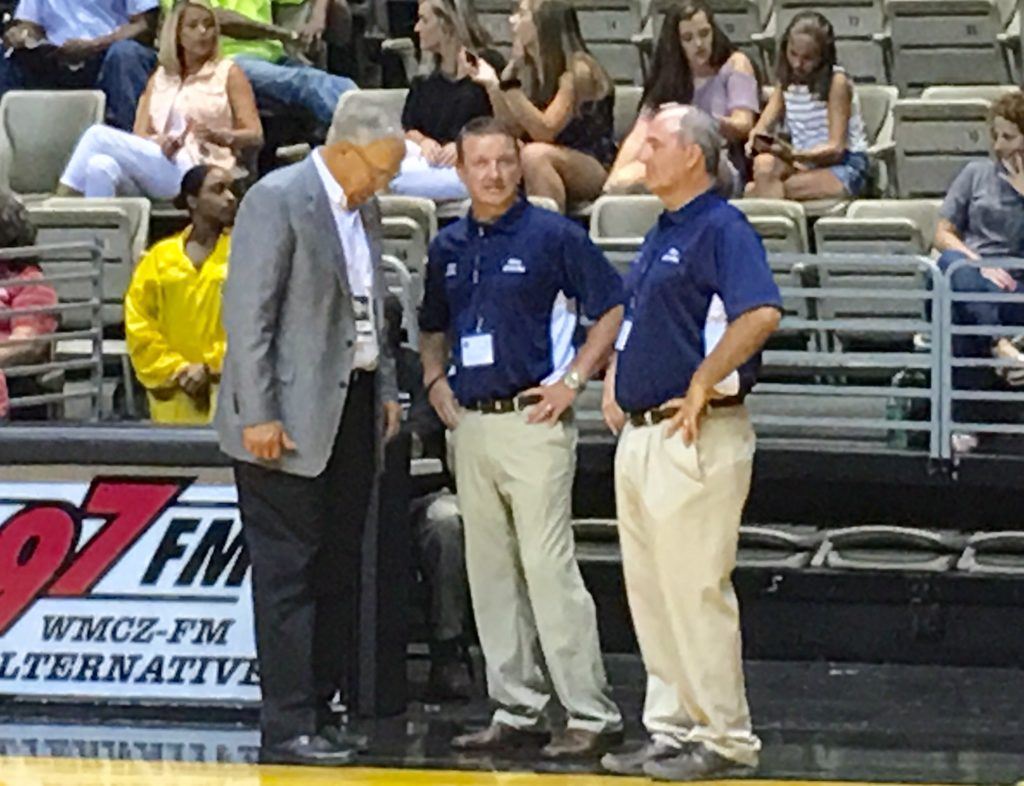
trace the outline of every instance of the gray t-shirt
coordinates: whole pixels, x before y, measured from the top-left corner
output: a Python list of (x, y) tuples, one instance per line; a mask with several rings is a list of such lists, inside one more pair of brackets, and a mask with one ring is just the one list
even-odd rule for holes
[(999, 176), (1005, 171), (1001, 164), (991, 159), (972, 161), (966, 165), (953, 182), (940, 209), (940, 216), (953, 224), (964, 244), (981, 256), (1024, 256), (1024, 198)]

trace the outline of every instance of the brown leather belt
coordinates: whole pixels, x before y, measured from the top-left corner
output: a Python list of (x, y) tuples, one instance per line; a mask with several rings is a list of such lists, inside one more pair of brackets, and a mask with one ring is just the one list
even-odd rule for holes
[[(628, 422), (635, 427), (653, 426), (672, 418), (679, 410), (675, 407), (667, 408), (652, 408), (627, 414)], [(725, 398), (713, 399), (708, 403), (711, 408), (724, 408), (742, 405), (743, 399), (739, 396), (730, 396)]]
[(506, 398), (477, 401), (467, 405), (466, 409), (484, 414), (504, 414), (521, 411), (526, 408), (540, 402), (541, 396), (535, 395), (522, 395)]

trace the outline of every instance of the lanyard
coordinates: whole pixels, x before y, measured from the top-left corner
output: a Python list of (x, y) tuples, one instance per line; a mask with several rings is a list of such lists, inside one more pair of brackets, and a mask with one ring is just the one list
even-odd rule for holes
[(471, 281), (473, 289), (471, 296), (471, 308), (474, 315), (475, 333), (482, 333), (484, 319), (483, 312), (483, 300), (486, 288), (481, 286), (481, 261), (482, 247), (486, 237), (484, 226), (478, 226), (478, 238), (475, 248)]

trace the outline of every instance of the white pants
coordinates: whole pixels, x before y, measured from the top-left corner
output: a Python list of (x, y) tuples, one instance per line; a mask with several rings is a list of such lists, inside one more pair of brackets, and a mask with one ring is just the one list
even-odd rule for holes
[(167, 159), (156, 142), (104, 125), (94, 125), (83, 134), (61, 178), (61, 183), (88, 197), (143, 196), (158, 199), (171, 199), (179, 194), (181, 179), (191, 165), (182, 155), (177, 162)]
[(541, 726), (552, 688), (566, 711), (568, 727), (599, 733), (622, 729), (621, 713), (610, 698), (598, 638), (595, 605), (583, 582), (576, 558), (571, 522), (571, 491), (575, 468), (576, 426), (564, 421), (552, 426), (527, 424), (525, 413), (487, 414), (466, 411), (454, 433), (456, 478), (464, 525), (467, 570), (474, 614), (486, 665), (488, 693), (498, 708), (493, 721), (522, 729)]
[(730, 576), (735, 566), (741, 515), (749, 490), (755, 443), (754, 435), (745, 407), (709, 408), (696, 443), (685, 447), (679, 434), (666, 438), (666, 424), (625, 428), (616, 453), (615, 474), (619, 532), (629, 605), (648, 678), (643, 722), (651, 736), (677, 743), (701, 742), (728, 759), (755, 766), (761, 743), (753, 733), (744, 685), (738, 603)]
[(426, 161), (418, 145), (406, 139), (406, 154), (402, 162), (399, 173), (391, 183), (390, 188), (391, 193), (404, 196), (418, 196), (440, 201), (447, 200), (462, 200), (468, 198), (468, 193), (454, 167), (433, 166)]

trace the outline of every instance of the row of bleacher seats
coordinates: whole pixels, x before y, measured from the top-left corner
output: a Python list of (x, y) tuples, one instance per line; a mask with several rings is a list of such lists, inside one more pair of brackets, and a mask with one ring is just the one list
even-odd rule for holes
[[(1020, 0), (709, 0), (721, 28), (767, 73), (777, 57), (779, 40), (794, 15), (811, 9), (822, 13), (832, 22), (836, 35), (839, 60), (859, 83), (893, 84), (905, 95), (915, 95), (928, 85), (1020, 82), (1021, 74)], [(661, 14), (674, 0), (575, 0), (584, 39), (617, 83), (637, 84), (645, 72), (660, 29)], [(473, 0), (482, 22), (501, 48), (507, 49), (511, 40), (508, 0)]]

